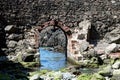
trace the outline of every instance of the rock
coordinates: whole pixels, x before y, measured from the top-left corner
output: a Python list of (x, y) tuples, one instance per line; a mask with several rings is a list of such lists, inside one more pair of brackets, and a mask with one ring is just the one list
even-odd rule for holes
[(12, 34), (8, 36), (8, 39), (12, 40), (16, 40), (17, 41), (23, 39), (23, 35), (21, 34)]
[(98, 72), (99, 74), (106, 77), (107, 76), (111, 76), (112, 74), (112, 69), (111, 65), (108, 65), (108, 66), (103, 69), (103, 70)]
[(113, 76), (118, 75), (120, 75), (120, 69), (116, 69), (118, 70), (113, 70)]
[(118, 47), (116, 43), (114, 43), (110, 44), (107, 48), (106, 46), (105, 53), (108, 54), (112, 52), (116, 52), (118, 49)]
[(91, 50), (90, 48), (88, 52), (89, 56), (90, 57), (96, 57), (96, 51), (92, 48)]
[(30, 80), (40, 80), (40, 78), (39, 74), (36, 74), (31, 77), (30, 76)]
[(73, 78), (76, 77), (68, 72), (64, 73), (63, 74), (63, 79), (68, 80)]
[(112, 42), (116, 43), (120, 43), (120, 24), (119, 27), (113, 30), (109, 33), (108, 32), (105, 36), (106, 41), (110, 43), (114, 43)]
[(12, 40), (10, 41), (9, 42), (7, 46), (10, 48), (12, 48), (16, 47), (17, 43), (17, 42)]
[(93, 74), (91, 79), (89, 80), (106, 80), (104, 77), (97, 73), (96, 73), (94, 74)]
[(116, 61), (118, 62), (115, 62), (112, 66), (113, 69), (119, 69), (120, 67), (120, 62)]
[(91, 26), (91, 22), (89, 20), (85, 20), (79, 23), (79, 28), (84, 30), (88, 30)]
[(63, 76), (61, 72), (60, 71), (58, 72), (54, 72), (53, 77), (56, 79), (62, 79)]
[(105, 54), (104, 54), (99, 57), (103, 60), (107, 59), (107, 55)]
[(80, 52), (83, 52), (84, 51), (88, 48), (89, 44), (87, 41), (82, 41), (80, 45)]
[(9, 25), (5, 27), (5, 31), (9, 33), (13, 33), (17, 32), (18, 34), (18, 30), (15, 25)]
[(84, 74), (82, 74), (79, 76), (78, 76), (77, 80), (90, 80), (91, 79), (91, 75), (83, 73)]

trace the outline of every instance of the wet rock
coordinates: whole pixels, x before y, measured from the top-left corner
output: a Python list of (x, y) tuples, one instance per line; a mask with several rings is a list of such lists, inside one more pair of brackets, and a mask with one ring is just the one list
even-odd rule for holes
[(115, 62), (112, 66), (113, 69), (119, 69), (120, 67), (120, 62), (116, 61), (118, 62)]
[(63, 73), (63, 79), (69, 80), (70, 79), (74, 78), (76, 76), (69, 74), (71, 73), (65, 72), (67, 73)]
[(40, 80), (40, 78), (39, 74), (36, 74), (31, 77), (30, 76), (30, 80)]
[(10, 48), (12, 48), (16, 47), (17, 43), (16, 41), (11, 41), (13, 40), (9, 41), (8, 45), (6, 45)]
[(60, 72), (54, 72), (53, 76), (55, 80), (56, 79), (62, 79), (63, 75), (62, 76), (62, 72), (58, 71)]

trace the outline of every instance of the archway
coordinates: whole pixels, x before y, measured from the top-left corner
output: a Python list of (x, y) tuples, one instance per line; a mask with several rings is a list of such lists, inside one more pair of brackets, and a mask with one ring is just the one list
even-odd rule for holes
[[(39, 40), (42, 35), (40, 36), (39, 34), (45, 29), (49, 27), (49, 28), (53, 28), (54, 31), (56, 28), (60, 28), (58, 29), (61, 30), (63, 33), (65, 37), (65, 47), (64, 45), (65, 48), (64, 49), (65, 53), (64, 51), (65, 55), (66, 58), (65, 58), (67, 61), (67, 58), (68, 44), (67, 46), (68, 42), (68, 38), (71, 36), (71, 32), (69, 28), (70, 27), (65, 26), (61, 21), (54, 21), (56, 20), (52, 21), (54, 20), (46, 22), (40, 26), (36, 28), (35, 27), (36, 33), (36, 39), (35, 37), (36, 41), (36, 47), (38, 48), (42, 45), (40, 43), (42, 42), (38, 42), (42, 40)], [(44, 47), (45, 45), (48, 46), (48, 44), (46, 45), (47, 44), (42, 44)], [(51, 46), (50, 44), (49, 46)], [(39, 52), (39, 49), (38, 50)]]

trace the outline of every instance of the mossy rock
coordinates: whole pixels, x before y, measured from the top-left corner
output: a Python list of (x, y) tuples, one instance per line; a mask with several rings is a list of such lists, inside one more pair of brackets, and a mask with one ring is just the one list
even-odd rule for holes
[(46, 75), (44, 74), (51, 72), (48, 70), (40, 70), (38, 71), (30, 72), (30, 76), (32, 76), (36, 74), (42, 75)]
[(60, 69), (59, 71), (63, 72), (67, 72), (69, 71), (65, 68)]
[(77, 80), (90, 80), (91, 79), (91, 75), (89, 74), (80, 74), (82, 75), (78, 76)]
[(104, 77), (97, 73), (96, 73), (94, 74), (93, 74), (92, 78), (89, 80), (106, 80)]
[(74, 60), (69, 57), (67, 57), (67, 60), (69, 64), (74, 65), (80, 65), (79, 62), (78, 62)]
[(41, 64), (38, 62), (19, 62), (26, 68), (32, 68), (37, 67)]
[(1, 74), (0, 72), (0, 80), (12, 80), (9, 75), (5, 74)]

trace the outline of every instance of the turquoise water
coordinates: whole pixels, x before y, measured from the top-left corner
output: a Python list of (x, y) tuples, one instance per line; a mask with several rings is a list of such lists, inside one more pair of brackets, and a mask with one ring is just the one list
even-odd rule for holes
[(58, 70), (62, 68), (66, 67), (66, 60), (65, 53), (61, 53), (57, 52), (49, 51), (43, 48), (40, 48), (40, 62), (42, 66), (41, 65), (40, 69), (55, 70)]

